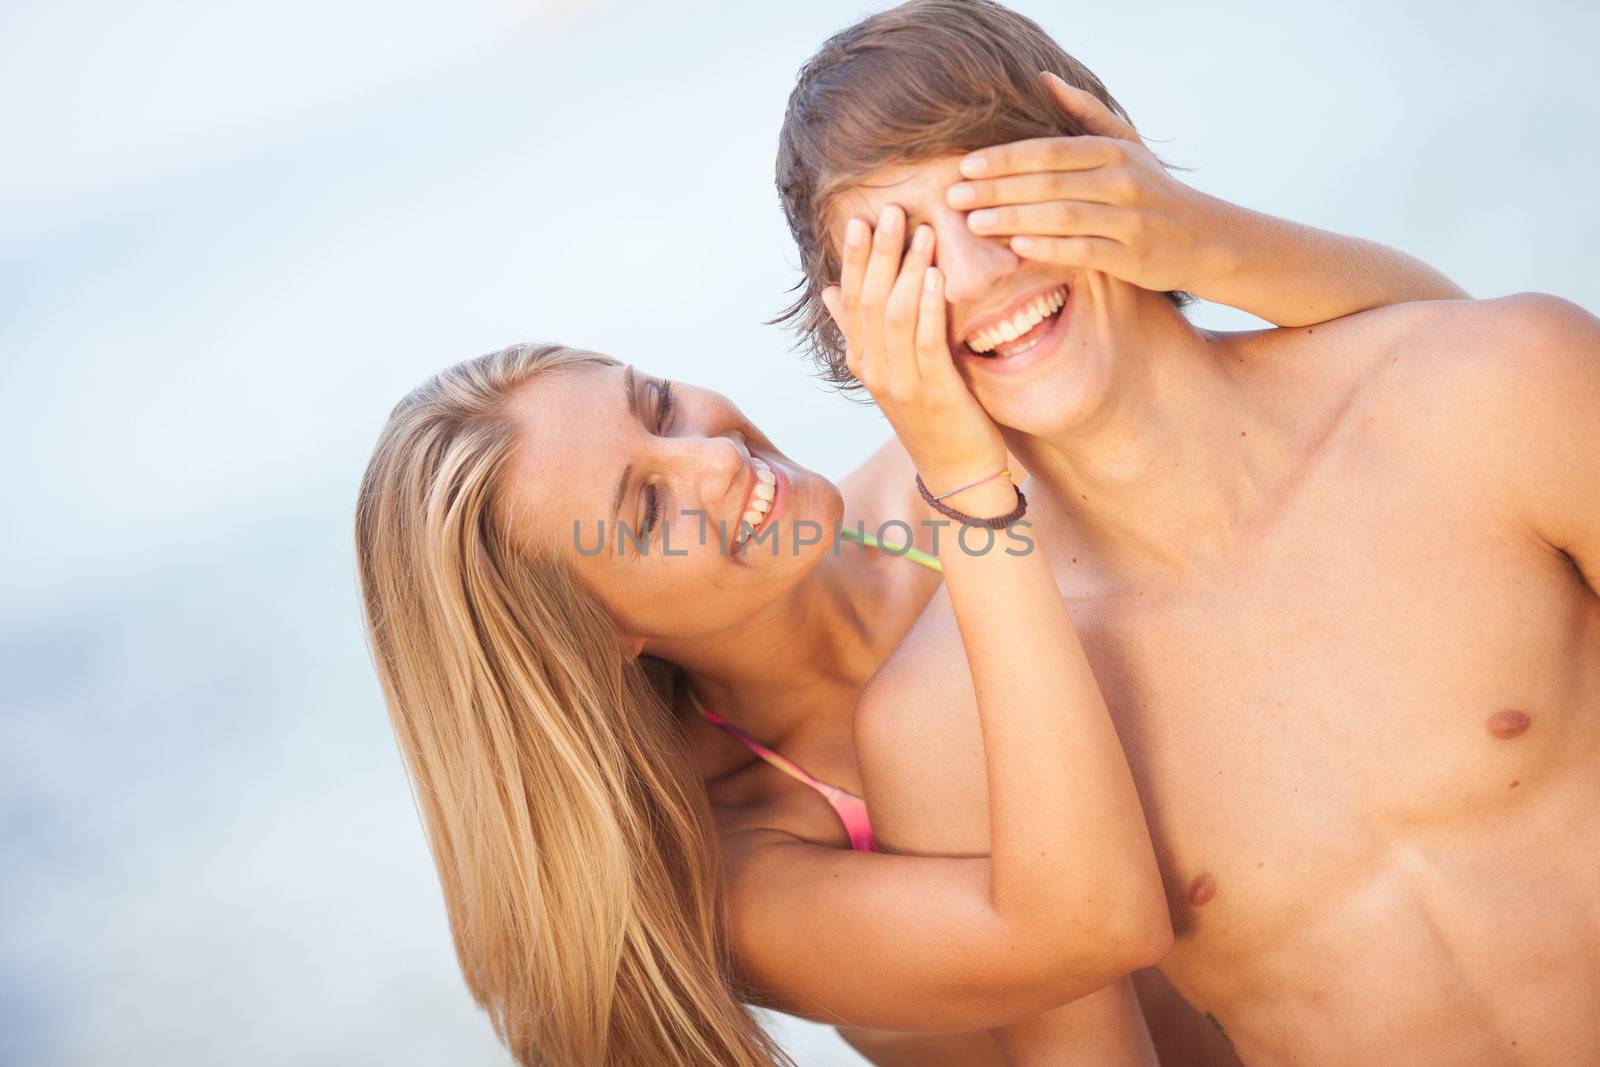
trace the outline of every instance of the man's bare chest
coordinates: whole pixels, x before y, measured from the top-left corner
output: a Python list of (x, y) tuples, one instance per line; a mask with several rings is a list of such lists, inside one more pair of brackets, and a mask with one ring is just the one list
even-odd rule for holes
[(1124, 740), (1150, 820), (1180, 932), (1202, 921), (1242, 948), (1301, 923), (1313, 899), (1343, 885), (1353, 894), (1395, 846), (1478, 824), (1561, 770), (1574, 746), (1593, 745), (1600, 718), (1595, 680), (1600, 631), (1595, 605), (1558, 560), (1509, 543), (1497, 528), (1458, 523), (1448, 505), (1373, 493), (1365, 510), (1316, 508), (1291, 516), (1233, 565), (1174, 588), (1073, 603), (1073, 613)]

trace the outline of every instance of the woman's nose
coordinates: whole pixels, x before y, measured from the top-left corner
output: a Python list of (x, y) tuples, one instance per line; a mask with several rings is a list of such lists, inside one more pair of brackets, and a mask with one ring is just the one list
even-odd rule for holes
[(931, 220), (936, 238), (934, 262), (944, 274), (946, 298), (950, 304), (959, 304), (982, 299), (1020, 266), (1020, 260), (1004, 240), (976, 235), (967, 227), (967, 214), (940, 204)]
[(747, 466), (747, 450), (736, 436), (729, 435), (670, 437), (662, 439), (660, 445), (666, 453), (664, 459), (669, 478), (677, 482), (691, 495), (704, 502), (714, 502), (724, 496)]

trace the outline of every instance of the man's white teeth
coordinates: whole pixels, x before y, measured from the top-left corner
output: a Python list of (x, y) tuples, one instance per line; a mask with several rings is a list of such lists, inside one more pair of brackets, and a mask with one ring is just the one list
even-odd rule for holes
[(771, 508), (771, 501), (758, 497), (751, 500), (750, 507), (756, 511), (765, 514)]
[(752, 508), (744, 512), (742, 517), (744, 522), (748, 523), (753, 527), (758, 526), (763, 518), (763, 512)]
[(1063, 286), (1035, 299), (1008, 319), (996, 325), (972, 333), (967, 340), (967, 346), (976, 354), (990, 351), (999, 345), (1012, 341), (1025, 334), (1040, 322), (1060, 309), (1066, 301), (1067, 288)]
[(774, 484), (758, 481), (753, 490), (755, 499), (770, 502), (773, 498), (775, 494)]

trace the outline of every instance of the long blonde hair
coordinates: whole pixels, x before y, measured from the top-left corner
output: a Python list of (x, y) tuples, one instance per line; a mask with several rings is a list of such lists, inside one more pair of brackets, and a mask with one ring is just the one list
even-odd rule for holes
[(469, 989), (517, 1060), (527, 1066), (751, 1067), (789, 1062), (743, 1006), (728, 958), (709, 808), (673, 714), (664, 673), (624, 657), (613, 621), (561, 556), (511, 542), (496, 498), (515, 442), (506, 402), (519, 385), (564, 366), (617, 363), (608, 357), (555, 345), (518, 345), (447, 368), (402, 399), (385, 425), (362, 481), (355, 526), (358, 565), (372, 654), (441, 882), (456, 951)]

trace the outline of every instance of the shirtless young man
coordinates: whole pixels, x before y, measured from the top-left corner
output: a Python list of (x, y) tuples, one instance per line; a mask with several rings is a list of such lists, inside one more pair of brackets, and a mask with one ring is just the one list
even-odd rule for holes
[[(1124, 169), (1157, 164), (1140, 148), (1097, 137), (1054, 138), (989, 149), (932, 137), (845, 174), (824, 172), (849, 146), (831, 127), (930, 129), (929, 101), (989, 81), (1026, 100), (1046, 69), (1109, 101), (1100, 85), (1030, 22), (991, 4), (922, 0), (860, 24), (830, 41), (802, 73), (786, 119), (779, 179), (808, 279), (798, 314), (820, 356), (839, 372), (843, 332), (864, 348), (882, 345), (882, 301), (914, 227), (931, 227), (948, 303), (948, 343), (961, 372), (1029, 474), (1031, 534), (1048, 557), (1120, 730), (1154, 836), (1178, 938), (1161, 971), (1250, 1064), (1568, 1064), (1600, 1061), (1600, 500), (1600, 321), (1570, 303), (1540, 295), (1395, 306), (1312, 327), (1218, 335), (1190, 325), (1160, 279), (1117, 257)], [(988, 849), (986, 792), (970, 681), (948, 602), (939, 595), (861, 700), (857, 726), (860, 764), (880, 842), (906, 853), (980, 853)], [(1063, 1063), (1080, 1040), (1070, 1005), (999, 1035), (1013, 1063)], [(1157, 1045), (1172, 1064), (1214, 1056), (1153, 1013)], [(850, 219), (874, 229), (872, 241), (844, 246)], [(1065, 306), (1038, 322), (1039, 297), (1065, 292)], [(1204, 297), (1226, 293), (1229, 265), (1219, 263)]]

